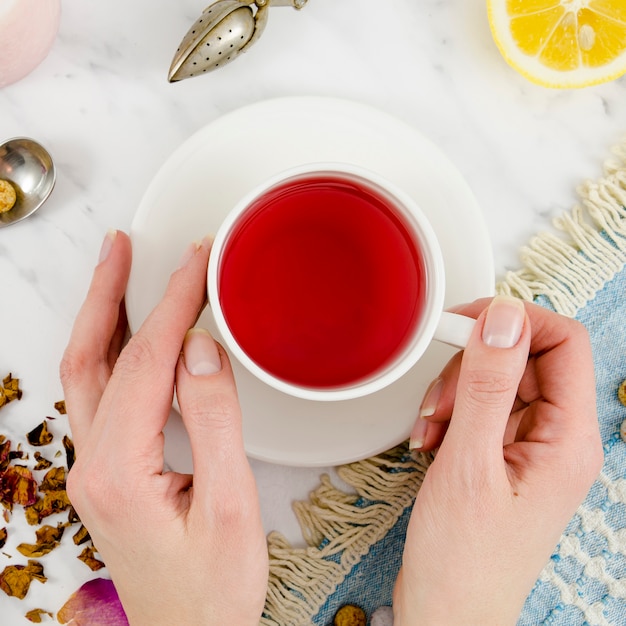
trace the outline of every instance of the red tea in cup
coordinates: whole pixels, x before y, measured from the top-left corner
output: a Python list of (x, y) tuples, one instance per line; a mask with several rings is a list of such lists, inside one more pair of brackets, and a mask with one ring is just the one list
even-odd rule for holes
[(337, 172), (312, 172), (281, 181), (255, 198), (232, 225), (221, 250), (217, 274), (219, 301), (228, 329), (243, 352), (260, 368), (276, 378), (301, 387), (324, 389), (353, 385), (374, 376), (396, 360), (412, 339), (424, 307), (427, 285), (425, 262), (412, 228), (389, 195), (357, 177)]

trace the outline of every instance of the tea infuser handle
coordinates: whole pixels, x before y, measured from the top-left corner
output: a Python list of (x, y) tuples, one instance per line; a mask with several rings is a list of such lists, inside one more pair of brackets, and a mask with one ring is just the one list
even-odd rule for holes
[(306, 4), (308, 0), (255, 0), (256, 6), (262, 6), (268, 3), (272, 6), (290, 6), (298, 10), (303, 8)]
[(434, 339), (458, 348), (465, 348), (468, 342), (476, 322), (475, 319), (459, 314), (444, 311), (441, 316), (439, 323), (435, 331)]

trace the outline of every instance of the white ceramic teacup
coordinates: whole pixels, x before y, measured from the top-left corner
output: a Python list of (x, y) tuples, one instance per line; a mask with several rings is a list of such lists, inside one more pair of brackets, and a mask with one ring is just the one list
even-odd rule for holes
[(227, 350), (261, 381), (287, 394), (309, 400), (347, 400), (379, 391), (405, 375), (420, 359), (433, 338), (461, 348), (465, 346), (474, 325), (474, 319), (443, 311), (445, 290), (444, 262), (436, 234), (416, 202), (391, 182), (364, 168), (342, 163), (310, 163), (279, 173), (246, 194), (228, 214), (215, 236), (208, 268), (208, 299), (219, 332)]

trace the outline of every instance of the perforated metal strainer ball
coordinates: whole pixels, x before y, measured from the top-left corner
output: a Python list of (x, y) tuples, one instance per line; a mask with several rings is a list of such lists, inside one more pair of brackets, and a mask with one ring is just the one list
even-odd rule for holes
[(263, 31), (267, 22), (267, 14), (270, 6), (290, 6), (296, 9), (302, 9), (308, 0), (258, 0), (250, 2), (243, 0), (219, 0), (204, 10), (202, 14), (191, 27), (183, 39), (173, 58), (167, 80), (174, 82), (209, 72), (225, 65), (245, 51), (256, 41)]

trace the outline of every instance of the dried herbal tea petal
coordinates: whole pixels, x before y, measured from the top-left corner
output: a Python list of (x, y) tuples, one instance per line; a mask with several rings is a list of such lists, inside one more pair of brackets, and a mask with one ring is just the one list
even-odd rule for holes
[(54, 467), (47, 472), (39, 486), (39, 490), (44, 493), (46, 492), (64, 490), (66, 483), (66, 473), (64, 467)]
[(39, 498), (34, 505), (25, 508), (25, 512), (24, 510), (26, 520), (29, 525), (36, 525), (41, 524), (42, 519), (46, 516), (42, 515), (43, 503), (43, 499)]
[(35, 544), (27, 544), (23, 543), (17, 546), (17, 550), (26, 557), (40, 557), (46, 555), (59, 545), (60, 541), (65, 529), (65, 525), (60, 524), (55, 527), (48, 525), (44, 525), (36, 531), (36, 538), (37, 540)]
[(42, 616), (46, 615), (53, 619), (53, 613), (40, 608), (36, 608), (29, 611), (24, 615), (26, 619), (33, 623), (42, 623)]
[(618, 389), (618, 397), (621, 403), (626, 406), (626, 380), (624, 380), (620, 385)]
[(96, 571), (106, 566), (102, 561), (95, 558), (94, 554), (97, 550), (91, 546), (86, 546), (77, 558), (87, 565), (92, 571)]
[(66, 413), (66, 407), (65, 400), (63, 400), (55, 402), (54, 407), (61, 415), (65, 415)]
[(34, 456), (37, 461), (37, 463), (33, 470), (42, 470), (50, 468), (52, 466), (52, 462), (43, 457), (43, 455), (39, 452), (35, 452)]
[(25, 460), (29, 458), (28, 454), (26, 453), (22, 450), (15, 450), (9, 452), (9, 459), (12, 460), (19, 459), (23, 459)]
[(30, 445), (35, 446), (40, 446), (47, 445), (53, 441), (53, 435), (47, 430), (47, 423), (44, 421), (27, 434), (27, 438)]
[(18, 504), (24, 506), (29, 506), (35, 504), (37, 497), (37, 484), (30, 470), (24, 466), (16, 465), (10, 465), (0, 475), (0, 501), (6, 508), (11, 509), (13, 504)]
[(3, 439), (0, 443), (0, 472), (3, 472), (8, 466), (10, 462), (11, 441), (7, 440)]
[(7, 595), (23, 599), (26, 595), (33, 580), (37, 580), (43, 583), (47, 581), (44, 572), (43, 566), (38, 562), (30, 559), (27, 566), (22, 565), (8, 566), (0, 573), (0, 587)]
[(19, 387), (19, 379), (13, 379), (11, 372), (2, 380), (2, 384), (0, 387), (0, 407), (15, 399), (20, 400), (22, 396), (22, 391)]
[(73, 442), (66, 434), (63, 438), (63, 444), (66, 451), (67, 467), (68, 471), (70, 471), (75, 461), (75, 451)]
[(20, 382), (19, 378), (13, 378), (12, 374), (7, 374), (2, 380), (2, 385), (0, 388), (3, 391), (0, 397), (4, 397), (4, 402), (0, 401), (0, 406), (14, 400), (22, 400), (22, 391), (20, 388)]
[(76, 545), (81, 545), (87, 541), (91, 539), (88, 531), (82, 523), (80, 527), (73, 537), (73, 540)]
[(37, 525), (41, 523), (43, 519), (50, 515), (67, 510), (71, 505), (64, 489), (56, 491), (49, 491), (45, 493), (43, 498), (39, 498), (33, 505), (25, 508), (25, 515), (27, 522), (31, 525)]
[(14, 379), (10, 373), (3, 380), (3, 386), (5, 394), (9, 401), (16, 399), (21, 399), (22, 395), (22, 391), (19, 386), (19, 379)]
[(68, 509), (68, 523), (71, 524), (79, 523), (80, 519), (73, 506), (69, 505), (71, 506)]
[(7, 538), (7, 528), (3, 528), (1, 529), (0, 530), (0, 548), (1, 548), (5, 545)]

